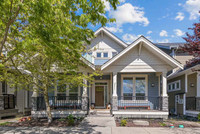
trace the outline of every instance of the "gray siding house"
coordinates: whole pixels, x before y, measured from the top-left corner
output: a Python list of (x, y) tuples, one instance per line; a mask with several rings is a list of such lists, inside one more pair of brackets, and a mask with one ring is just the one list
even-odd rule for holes
[[(116, 117), (151, 118), (168, 118), (169, 113), (167, 87), (167, 75), (169, 71), (179, 68), (184, 69), (180, 62), (173, 58), (173, 53), (171, 48), (164, 44), (155, 44), (153, 43), (143, 36), (140, 37), (130, 44), (126, 44), (105, 28), (101, 27), (95, 33), (96, 37), (90, 41), (92, 42), (88, 47), (88, 53), (83, 55), (83, 61), (89, 66), (85, 67), (80, 67), (79, 71), (87, 75), (98, 69), (102, 72), (102, 76), (95, 77), (94, 83), (90, 83), (85, 80), (82, 81), (89, 86), (87, 87), (71, 87), (67, 85), (69, 89), (63, 92), (62, 87), (56, 85), (53, 87), (56, 91), (49, 93), (49, 102), (52, 109), (52, 113), (54, 117), (62, 117), (71, 114), (79, 116), (85, 116), (91, 108), (100, 109), (105, 109), (110, 107), (111, 114)], [(32, 97), (32, 109), (31, 113), (33, 117), (46, 117), (44, 98), (36, 92), (33, 92)]]

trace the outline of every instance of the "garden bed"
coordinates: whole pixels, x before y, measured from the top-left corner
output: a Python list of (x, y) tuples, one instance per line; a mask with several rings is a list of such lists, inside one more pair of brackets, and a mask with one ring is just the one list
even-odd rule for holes
[(37, 127), (35, 126), (44, 127), (63, 127), (74, 126), (78, 126), (80, 123), (84, 118), (76, 118), (72, 116), (70, 118), (66, 118), (54, 119), (51, 124), (48, 124), (47, 119), (36, 119), (38, 120), (31, 118), (23, 118), (16, 122), (8, 122), (0, 123), (0, 126), (13, 127)]
[[(166, 120), (158, 119), (122, 119), (118, 118), (118, 119), (116, 118), (115, 120), (117, 128), (118, 127), (123, 127), (121, 126), (128, 127), (168, 127), (173, 126), (178, 129), (179, 125), (183, 125), (185, 127), (200, 127), (200, 122), (196, 121), (190, 121), (182, 120), (170, 119)], [(148, 125), (136, 125), (136, 123), (133, 123), (137, 120), (140, 121), (140, 120), (146, 122), (148, 122)]]

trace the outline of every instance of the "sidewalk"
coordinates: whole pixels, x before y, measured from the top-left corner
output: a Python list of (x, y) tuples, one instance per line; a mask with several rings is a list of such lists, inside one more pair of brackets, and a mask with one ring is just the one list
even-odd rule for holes
[(27, 127), (16, 127), (18, 128), (10, 127), (0, 127), (0, 133), (3, 134), (24, 134), (24, 133), (28, 134), (32, 133), (30, 134), (200, 134), (200, 128), (176, 128), (172, 129), (168, 128), (158, 128), (140, 127), (131, 127), (133, 128), (127, 127), (90, 127), (92, 128), (86, 127), (77, 127), (57, 128), (49, 127), (51, 128), (35, 127), (31, 127), (33, 128)]

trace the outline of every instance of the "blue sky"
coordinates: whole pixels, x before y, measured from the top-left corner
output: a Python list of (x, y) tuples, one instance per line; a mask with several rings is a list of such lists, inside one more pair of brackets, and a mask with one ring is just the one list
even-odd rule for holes
[[(163, 43), (172, 42), (183, 42), (185, 41), (181, 38), (185, 36), (185, 32), (188, 32), (188, 28), (191, 27), (194, 22), (198, 22), (199, 18), (199, 14), (198, 12), (200, 9), (200, 0), (118, 0), (122, 2), (118, 7), (116, 11), (113, 10), (110, 5), (106, 0), (101, 0), (104, 1), (106, 12), (106, 17), (111, 17), (116, 18), (116, 23), (107, 24), (105, 27), (125, 42), (130, 43), (135, 40), (138, 36), (143, 35), (148, 38), (153, 42), (165, 42)], [(95, 27), (91, 26), (91, 28), (95, 31), (101, 26), (99, 25)]]

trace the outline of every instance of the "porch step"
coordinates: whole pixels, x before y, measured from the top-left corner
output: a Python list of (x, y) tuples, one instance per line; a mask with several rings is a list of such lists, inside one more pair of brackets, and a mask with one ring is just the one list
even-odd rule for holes
[(88, 116), (91, 117), (112, 117), (111, 113), (110, 115), (110, 110), (90, 110), (90, 112)]

